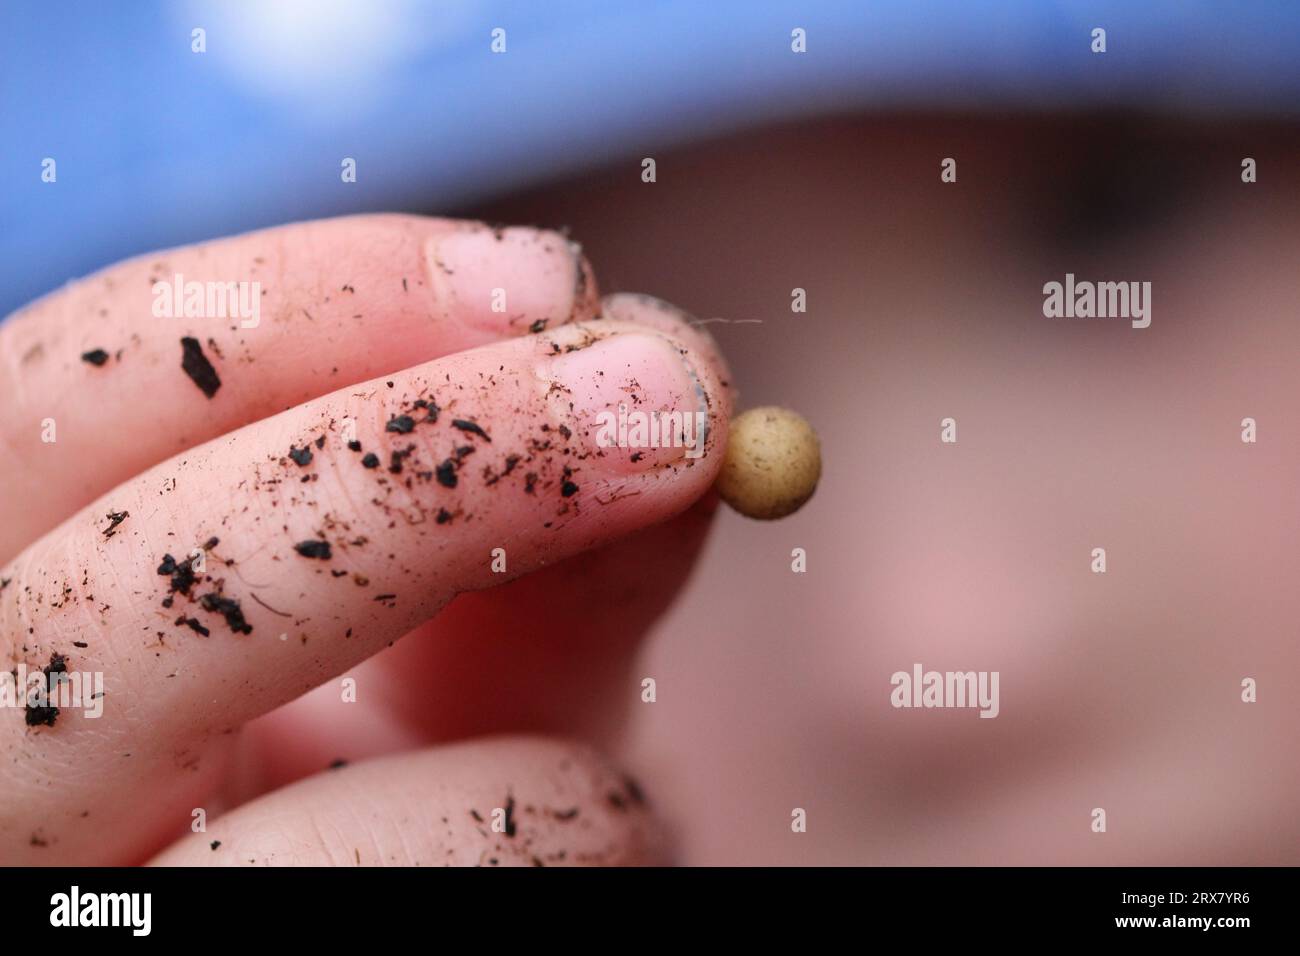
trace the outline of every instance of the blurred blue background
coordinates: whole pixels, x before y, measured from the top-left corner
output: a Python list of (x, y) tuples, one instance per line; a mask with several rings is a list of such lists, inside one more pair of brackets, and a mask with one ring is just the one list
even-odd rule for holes
[[(0, 316), (71, 279), (133, 253), (286, 221), (360, 211), (461, 211), (494, 194), (752, 124), (866, 109), (1008, 110), (1120, 107), (1188, 114), (1294, 117), (1300, 104), (1300, 3), (1094, 2), (766, 2), (751, 0), (443, 2), (263, 2), (4, 3), (0, 18)], [(1107, 54), (1090, 53), (1090, 30), (1107, 29)], [(791, 29), (807, 30), (807, 54), (791, 54)], [(341, 182), (342, 158), (357, 160), (357, 183)], [(491, 53), (491, 30), (506, 30), (506, 53)], [(57, 162), (57, 183), (41, 182), (42, 160)], [(206, 53), (191, 52), (193, 28), (206, 30)]]

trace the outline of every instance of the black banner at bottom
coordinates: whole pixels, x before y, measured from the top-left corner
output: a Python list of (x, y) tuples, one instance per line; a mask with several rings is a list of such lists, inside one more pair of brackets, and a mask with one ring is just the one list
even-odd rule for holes
[(8, 937), (27, 946), (36, 938), (89, 937), (130, 943), (148, 940), (246, 943), (377, 942), (376, 934), (489, 929), (495, 935), (517, 932), (543, 938), (540, 928), (587, 933), (593, 930), (720, 932), (733, 942), (789, 925), (789, 930), (862, 934), (922, 933), (924, 940), (1031, 940), (1053, 935), (1171, 941), (1178, 945), (1195, 937), (1229, 944), (1259, 930), (1277, 935), (1294, 919), (1295, 870), (1279, 868), (1179, 869), (726, 869), (439, 871), (404, 869), (52, 869), (0, 870)]

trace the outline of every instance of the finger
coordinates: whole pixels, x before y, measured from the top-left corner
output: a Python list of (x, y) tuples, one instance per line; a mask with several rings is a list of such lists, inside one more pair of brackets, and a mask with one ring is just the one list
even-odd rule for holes
[(608, 295), (601, 300), (602, 315), (608, 318), (635, 322), (655, 328), (688, 344), (695, 353), (707, 357), (712, 364), (721, 386), (727, 391), (729, 399), (734, 401), (735, 393), (731, 371), (721, 350), (703, 322), (687, 311), (669, 302), (647, 294), (622, 292)]
[[(0, 560), (6, 559), (94, 497), (174, 453), (335, 389), (511, 335), (520, 335), (596, 313), (595, 284), (577, 246), (554, 232), (384, 214), (301, 223), (145, 256), (121, 263), (40, 300), (0, 325), (0, 445), (20, 467), (6, 468), (0, 481)], [(190, 299), (186, 288), (199, 288), (202, 299)]]
[[(240, 743), (242, 773), (230, 782), (230, 795), (241, 801), (309, 775), (338, 756), (358, 759), (481, 734), (525, 731), (571, 736), (601, 745), (615, 742), (632, 707), (641, 701), (643, 675), (630, 671), (639, 644), (688, 578), (713, 519), (717, 499), (712, 494), (678, 517), (495, 588), (463, 595), (404, 640), (361, 665), (357, 678), (384, 691), (343, 707), (333, 686), (325, 685), (250, 724)], [(713, 363), (724, 390), (731, 376), (711, 336), (686, 311), (652, 296), (622, 292), (602, 299), (603, 314), (647, 326), (692, 343), (693, 351)], [(428, 681), (437, 680), (439, 693), (429, 694)], [(455, 639), (466, 632), (476, 635), (473, 642)]]
[(228, 778), (222, 791), (236, 804), (310, 775), (337, 758), (356, 760), (484, 734), (529, 732), (572, 737), (606, 748), (620, 739), (633, 708), (642, 704), (644, 674), (633, 667), (640, 643), (675, 598), (692, 571), (718, 505), (711, 493), (680, 515), (592, 551), (581, 553), (495, 588), (463, 594), (404, 639), (348, 672), (372, 691), (354, 703), (343, 703), (336, 687), (328, 683), (248, 724), (239, 741), (241, 774)]
[(497, 738), (389, 757), (327, 771), (244, 805), (210, 823), (206, 832), (185, 836), (152, 861), (155, 865), (207, 866), (547, 866), (634, 865), (665, 862), (664, 836), (647, 809), (641, 788), (583, 746), (539, 738)]
[[(143, 804), (189, 813), (184, 801), (217, 777), (209, 764), (200, 773), (202, 743), (338, 674), (429, 618), (456, 593), (487, 587), (678, 514), (708, 490), (718, 471), (729, 409), (712, 365), (685, 344), (638, 325), (602, 320), (460, 353), (310, 402), (176, 457), (117, 489), (29, 548), (2, 574), (12, 580), (0, 597), (0, 624), (12, 661), (34, 667), (66, 654), (68, 669), (105, 672), (104, 716), (95, 720), (73, 710), (55, 726), (30, 730), (11, 715), (0, 736), (12, 758), (0, 772), (21, 790), (42, 787), (40, 806), (6, 803), (0, 811), (0, 834), (19, 859), (38, 855), (27, 843), (34, 812), (58, 824), (76, 853), (87, 800), (100, 810), (98, 850), (111, 860), (163, 821), (139, 812)], [(695, 447), (603, 447), (599, 415), (624, 404), (705, 416)], [(164, 550), (182, 562), (193, 552), (208, 564), (197, 580), (164, 560)], [(372, 469), (341, 439), (354, 422), (359, 445), (384, 465)], [(290, 447), (311, 446), (314, 459), (303, 467), (284, 456)], [(105, 527), (108, 511), (128, 515), (116, 528)]]

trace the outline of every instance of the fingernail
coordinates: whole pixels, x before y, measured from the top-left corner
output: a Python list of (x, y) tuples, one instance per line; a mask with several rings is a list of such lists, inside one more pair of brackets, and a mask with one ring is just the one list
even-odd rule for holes
[(643, 473), (677, 462), (696, 460), (706, 454), (709, 429), (709, 402), (706, 383), (680, 347), (670, 339), (654, 333), (626, 332), (600, 335), (599, 326), (581, 325), (565, 329), (550, 347), (561, 351), (543, 361), (537, 371), (553, 410), (559, 437), (589, 456), (577, 458), (574, 468), (585, 468), (604, 476)]
[(608, 318), (630, 321), (655, 328), (681, 341), (693, 351), (696, 357), (702, 357), (711, 363), (727, 389), (731, 389), (732, 375), (717, 341), (703, 322), (687, 311), (669, 302), (649, 294), (624, 292), (607, 295), (602, 300), (603, 315)]
[(428, 240), (425, 259), (437, 307), (446, 318), (500, 335), (536, 332), (568, 322), (578, 305), (591, 295), (595, 287), (579, 247), (558, 233), (523, 227), (493, 228), (483, 224), (471, 224)]

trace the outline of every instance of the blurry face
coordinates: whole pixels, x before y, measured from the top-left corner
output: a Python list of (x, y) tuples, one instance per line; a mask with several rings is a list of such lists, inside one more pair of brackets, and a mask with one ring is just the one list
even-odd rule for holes
[[(820, 429), (825, 464), (821, 488), (801, 514), (764, 525), (721, 511), (702, 562), (627, 674), (630, 687), (654, 676), (658, 702), (633, 706), (620, 755), (656, 786), (651, 795), (677, 829), (680, 859), (694, 863), (1284, 863), (1297, 843), (1300, 576), (1298, 239), (1297, 136), (1264, 127), (1190, 127), (1143, 119), (1001, 120), (983, 118), (837, 121), (753, 134), (657, 157), (658, 183), (640, 182), (638, 161), (473, 214), (570, 227), (603, 277), (604, 291), (650, 290), (705, 318), (732, 363), (742, 407), (778, 403), (799, 410)], [(976, 709), (891, 706), (891, 675), (923, 670), (998, 673), (998, 716), (981, 720)], [(1148, 319), (1044, 315), (1045, 284), (1149, 282)], [(1256, 159), (1258, 183), (1242, 183), (1243, 158)], [(794, 809), (806, 810), (807, 833), (791, 833)], [(943, 159), (955, 159), (956, 182), (941, 182)], [(807, 572), (792, 572), (793, 549), (806, 551)], [(794, 289), (806, 290), (806, 312), (792, 312)], [(1257, 682), (1258, 702), (1242, 702), (1246, 679)]]

